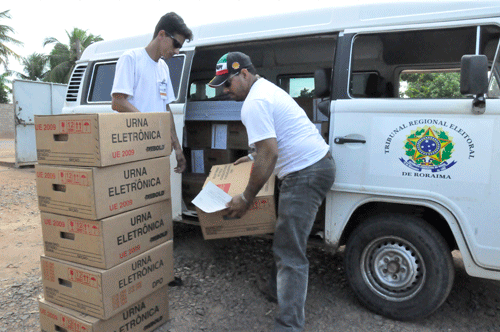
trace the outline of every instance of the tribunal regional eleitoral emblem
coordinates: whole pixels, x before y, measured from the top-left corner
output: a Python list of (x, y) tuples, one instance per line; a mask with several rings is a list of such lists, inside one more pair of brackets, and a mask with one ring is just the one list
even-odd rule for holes
[(456, 161), (448, 162), (451, 157), (454, 150), (454, 145), (451, 137), (441, 128), (425, 126), (422, 128), (418, 128), (407, 137), (404, 147), (405, 152), (409, 159), (400, 158), (400, 161), (406, 166), (417, 171), (424, 171), (439, 172), (447, 169), (456, 164)]

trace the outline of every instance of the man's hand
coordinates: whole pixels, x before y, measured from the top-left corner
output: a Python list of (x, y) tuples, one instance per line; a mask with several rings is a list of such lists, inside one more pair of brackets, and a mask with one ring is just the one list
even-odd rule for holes
[(243, 156), (245, 157), (242, 157), (237, 160), (232, 164), (237, 165), (238, 165), (238, 164), (246, 162), (251, 161), (249, 157), (247, 156)]
[(173, 168), (176, 173), (182, 173), (186, 168), (186, 160), (184, 156), (183, 150), (179, 149), (177, 150), (175, 150), (175, 152), (177, 163), (177, 167)]
[(251, 205), (254, 199), (248, 200), (248, 204), (242, 197), (242, 195), (236, 195), (238, 196), (234, 196), (230, 202), (225, 205), (228, 207), (228, 213), (225, 215), (231, 218), (241, 218), (247, 211)]

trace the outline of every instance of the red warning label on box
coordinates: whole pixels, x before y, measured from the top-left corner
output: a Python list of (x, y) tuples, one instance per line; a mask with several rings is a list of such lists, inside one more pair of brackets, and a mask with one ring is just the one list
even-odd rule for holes
[(68, 134), (90, 134), (91, 132), (91, 121), (89, 120), (65, 120), (58, 123), (60, 123), (60, 127), (61, 133)]
[(60, 181), (64, 184), (78, 185), (85, 186), (89, 186), (89, 183), (88, 174), (84, 172), (63, 171), (59, 171), (59, 177)]
[(87, 331), (86, 327), (84, 325), (77, 321), (67, 316), (63, 315), (61, 315), (62, 324), (63, 326), (62, 327), (69, 330), (69, 331), (80, 332)]
[(253, 203), (250, 207), (249, 210), (256, 210), (268, 208), (269, 205), (270, 207), (270, 203), (269, 199), (263, 198), (265, 199), (255, 199)]
[(231, 185), (230, 183), (225, 183), (227, 184), (217, 184), (217, 187), (221, 188), (224, 192), (228, 193)]
[(68, 268), (68, 278), (70, 281), (79, 283), (88, 286), (95, 288), (98, 288), (98, 280), (96, 276), (73, 268)]
[(101, 232), (99, 226), (96, 224), (79, 221), (75, 221), (71, 220), (69, 222), (69, 231), (73, 233), (85, 235), (96, 236), (100, 236)]
[(52, 282), (56, 281), (55, 280), (54, 263), (46, 261), (43, 261), (42, 264), (43, 274), (43, 278)]

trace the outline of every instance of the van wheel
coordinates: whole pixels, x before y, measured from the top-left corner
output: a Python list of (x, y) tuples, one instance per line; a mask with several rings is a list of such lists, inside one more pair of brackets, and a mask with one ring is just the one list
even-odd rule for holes
[(353, 232), (348, 240), (345, 251), (345, 268), (348, 282), (360, 301), (369, 309), (381, 315), (398, 320), (410, 320), (424, 317), (432, 313), (445, 301), (452, 287), (454, 278), (454, 268), (450, 250), (444, 239), (435, 229), (420, 218), (414, 216), (391, 214), (371, 217), (359, 225)]

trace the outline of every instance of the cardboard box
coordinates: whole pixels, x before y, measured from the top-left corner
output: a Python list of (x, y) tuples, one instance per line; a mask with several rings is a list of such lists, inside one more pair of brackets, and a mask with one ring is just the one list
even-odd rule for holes
[(239, 121), (230, 121), (223, 123), (212, 123), (212, 143), (210, 147), (213, 149), (219, 149), (223, 150), (228, 149), (236, 149), (247, 150), (249, 149), (248, 142), (248, 138), (245, 126)]
[(223, 164), (227, 164), (232, 163), (236, 161), (235, 156), (235, 150), (228, 150), (206, 149), (204, 154), (205, 169), (210, 170), (213, 166)]
[(228, 149), (235, 149), (248, 150), (249, 148), (247, 132), (245, 127), (242, 122), (238, 121), (232, 121), (228, 123), (228, 132), (227, 145)]
[(62, 331), (75, 332), (114, 332), (125, 331), (129, 332), (152, 331), (159, 327), (168, 321), (169, 317), (168, 292), (168, 287), (162, 287), (162, 288), (136, 303), (128, 307), (119, 313), (107, 320), (102, 320), (47, 301), (43, 298), (39, 299), (40, 321), (40, 325), (42, 332), (58, 332)]
[(35, 127), (38, 164), (85, 166), (93, 166), (102, 167), (170, 155), (171, 149), (170, 126), (170, 113), (102, 113), (100, 114), (74, 114), (35, 116)]
[(42, 281), (45, 299), (56, 304), (84, 313), (97, 318), (107, 319), (162, 287), (167, 285), (173, 278), (173, 241), (169, 241), (108, 270), (94, 268), (41, 255)]
[(41, 212), (42, 229), (45, 252), (47, 256), (104, 269), (109, 269), (121, 263), (139, 255), (173, 238), (172, 209), (170, 199), (97, 221), (88, 220), (45, 212)]
[(295, 97), (297, 98), (293, 98), (297, 103), (305, 112), (309, 119), (312, 121), (314, 120), (314, 113), (313, 98), (303, 97)]
[(187, 147), (195, 149), (196, 148), (210, 148), (211, 146), (212, 130), (212, 126), (211, 122), (207, 121), (186, 121), (185, 125), (186, 133)]
[(183, 174), (182, 181), (182, 197), (187, 206), (187, 208), (191, 210), (195, 210), (194, 206), (191, 202), (198, 194), (202, 189), (207, 178), (207, 175), (203, 174), (197, 174), (187, 173)]
[[(276, 218), (274, 194), (275, 179), (273, 175), (257, 195), (252, 206), (242, 218), (238, 219), (229, 219), (225, 217), (226, 212), (225, 210), (212, 213), (206, 213), (197, 208), (198, 217), (204, 238), (209, 239), (224, 238), (251, 235), (273, 233), (275, 230)], [(236, 166), (232, 164), (219, 165), (212, 168), (206, 181), (205, 185), (210, 181), (221, 188), (230, 195), (233, 196), (243, 193), (248, 183), (253, 166), (253, 162), (247, 162)]]
[(191, 173), (198, 174), (206, 174), (210, 170), (212, 166), (217, 165), (231, 163), (237, 160), (240, 157), (245, 156), (249, 153), (245, 150), (232, 150), (228, 149), (224, 150), (218, 149), (192, 149), (190, 157)]
[(169, 156), (102, 168), (90, 168), (62, 166), (35, 165), (39, 209), (42, 211), (94, 220), (98, 220), (161, 201), (170, 198), (170, 166)]

